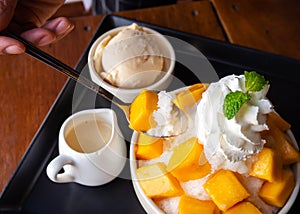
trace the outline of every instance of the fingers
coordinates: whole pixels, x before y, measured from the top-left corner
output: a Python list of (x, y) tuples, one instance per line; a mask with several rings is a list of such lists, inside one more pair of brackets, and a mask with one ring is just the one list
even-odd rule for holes
[[(68, 34), (74, 27), (74, 26), (68, 19), (63, 17), (57, 18), (48, 22), (44, 24), (47, 19), (64, 3), (64, 0), (40, 0), (38, 3), (33, 1), (27, 0), (22, 1), (12, 0), (0, 0), (0, 32), (7, 28), (13, 32), (18, 34), (23, 31), (20, 35), (24, 38), (35, 45), (40, 46), (44, 46), (54, 42), (62, 38)], [(0, 55), (7, 54), (17, 54), (24, 53), (25, 49), (23, 44), (13, 39), (4, 36), (0, 36)]]
[[(40, 28), (34, 28), (21, 33), (21, 35), (23, 38), (37, 46), (45, 46), (50, 44), (62, 38), (68, 34), (74, 27), (73, 23), (68, 19), (63, 17), (59, 17), (48, 22)], [(0, 36), (0, 55), (7, 54), (19, 54), (24, 53), (25, 49), (23, 44), (13, 39), (4, 36)]]
[(59, 17), (50, 21), (43, 26), (44, 29), (47, 29), (55, 33), (56, 35), (56, 40), (58, 40), (64, 37), (65, 36), (74, 29), (74, 24), (68, 19), (64, 17)]
[(0, 37), (0, 55), (9, 54), (19, 54), (24, 53), (25, 49), (24, 45), (13, 39), (7, 37), (1, 36)]
[(40, 28), (35, 28), (24, 32), (20, 35), (24, 38), (35, 45), (40, 46), (44, 46), (54, 42), (62, 38), (70, 32), (74, 27), (74, 26), (68, 19), (63, 17), (59, 17), (50, 21)]
[(35, 28), (21, 33), (21, 37), (23, 37), (23, 38), (37, 46), (44, 46), (49, 44), (55, 41), (56, 37), (55, 33), (52, 32), (46, 29), (40, 28)]
[[(8, 25), (10, 23), (13, 16), (17, 1), (18, 0), (0, 0), (0, 31), (4, 30)], [(17, 41), (8, 37), (0, 36), (0, 55), (7, 54), (19, 54), (24, 53), (25, 49), (24, 45)]]

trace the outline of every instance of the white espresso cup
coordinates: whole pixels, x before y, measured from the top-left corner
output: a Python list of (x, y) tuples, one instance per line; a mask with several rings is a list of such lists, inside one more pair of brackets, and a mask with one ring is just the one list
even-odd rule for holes
[(111, 181), (118, 176), (124, 167), (126, 160), (126, 143), (119, 129), (115, 112), (110, 109), (103, 108), (99, 109), (84, 110), (71, 115), (70, 117), (65, 120), (61, 127), (59, 134), (59, 155), (52, 160), (48, 165), (46, 171), (49, 178), (54, 182), (61, 183), (74, 182), (88, 186), (95, 186), (102, 185)]

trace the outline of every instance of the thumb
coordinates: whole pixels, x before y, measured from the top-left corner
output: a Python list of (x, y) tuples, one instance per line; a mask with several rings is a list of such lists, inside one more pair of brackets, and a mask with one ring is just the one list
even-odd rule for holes
[(1, 31), (7, 27), (11, 20), (14, 14), (14, 12), (17, 2), (17, 0), (0, 0), (0, 31)]

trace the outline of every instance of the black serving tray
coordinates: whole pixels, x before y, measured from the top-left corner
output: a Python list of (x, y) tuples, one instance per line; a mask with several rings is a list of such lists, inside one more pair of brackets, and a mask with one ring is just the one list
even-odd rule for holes
[[(46, 174), (46, 166), (58, 153), (57, 142), (59, 129), (65, 119), (71, 114), (81, 110), (92, 108), (113, 108), (117, 114), (119, 125), (127, 141), (128, 152), (131, 132), (122, 113), (109, 102), (84, 87), (69, 79), (59, 95), (57, 99), (31, 143), (22, 160), (2, 193), (0, 200), (0, 213), (33, 213), (37, 214), (58, 213), (71, 214), (82, 213), (145, 213), (136, 196), (130, 178), (129, 167), (127, 163), (120, 177), (107, 184), (97, 187), (87, 187), (75, 183), (57, 184), (49, 180)], [(264, 75), (272, 83), (268, 96), (273, 103), (277, 112), (291, 123), (296, 140), (300, 140), (299, 104), (300, 96), (300, 61), (298, 60), (247, 48), (235, 45), (161, 27), (134, 20), (108, 15), (103, 20), (98, 29), (76, 67), (83, 75), (87, 75), (87, 55), (92, 42), (98, 37), (110, 29), (135, 22), (139, 25), (149, 27), (165, 35), (183, 40), (200, 50), (207, 58), (220, 77), (231, 74), (241, 74), (246, 70), (254, 70)], [(191, 72), (184, 64), (176, 61), (175, 74), (177, 81), (171, 83), (169, 89), (175, 89), (183, 84), (188, 85), (199, 82), (198, 73), (202, 72), (200, 64), (202, 59), (197, 58), (189, 50), (175, 44), (176, 56), (181, 56), (185, 59), (189, 59), (200, 70)], [(300, 195), (291, 209), (290, 213), (296, 213), (300, 206)]]

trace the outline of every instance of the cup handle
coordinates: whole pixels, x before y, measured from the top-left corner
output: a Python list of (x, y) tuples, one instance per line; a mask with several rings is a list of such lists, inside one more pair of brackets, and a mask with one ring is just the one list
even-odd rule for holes
[(64, 171), (63, 173), (59, 173), (65, 165), (72, 165), (73, 162), (71, 158), (67, 156), (63, 155), (59, 155), (50, 162), (47, 167), (46, 171), (48, 178), (54, 182), (61, 183), (71, 182), (74, 181), (74, 176), (70, 173), (72, 172)]

